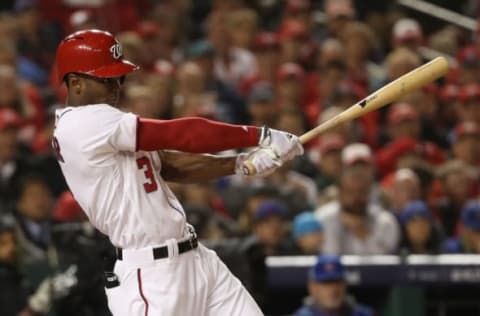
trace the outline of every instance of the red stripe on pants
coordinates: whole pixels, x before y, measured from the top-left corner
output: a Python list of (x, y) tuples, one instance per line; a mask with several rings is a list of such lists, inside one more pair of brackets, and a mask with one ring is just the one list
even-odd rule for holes
[(137, 277), (139, 292), (141, 297), (144, 302), (145, 306), (145, 316), (148, 316), (149, 305), (148, 302), (145, 297), (143, 292), (141, 274), (141, 270), (139, 269), (137, 269)]

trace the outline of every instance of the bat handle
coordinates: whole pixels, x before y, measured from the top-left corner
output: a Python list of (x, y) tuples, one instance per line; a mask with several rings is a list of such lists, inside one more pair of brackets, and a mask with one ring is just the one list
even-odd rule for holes
[(253, 163), (247, 160), (247, 161), (244, 162), (242, 168), (243, 174), (246, 176), (254, 176), (257, 172), (255, 167)]

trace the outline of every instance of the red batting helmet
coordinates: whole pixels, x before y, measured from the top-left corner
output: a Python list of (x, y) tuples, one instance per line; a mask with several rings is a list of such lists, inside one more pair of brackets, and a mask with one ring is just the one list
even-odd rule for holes
[(65, 76), (69, 73), (78, 73), (101, 78), (110, 78), (123, 76), (139, 68), (138, 66), (128, 61), (123, 59), (121, 45), (111, 33), (99, 30), (82, 30), (69, 35), (58, 46), (56, 58), (59, 80), (63, 81)]

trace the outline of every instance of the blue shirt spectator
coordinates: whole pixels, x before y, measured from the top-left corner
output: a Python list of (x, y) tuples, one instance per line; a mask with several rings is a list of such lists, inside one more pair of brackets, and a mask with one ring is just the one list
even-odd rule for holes
[(352, 298), (347, 296), (345, 276), (345, 268), (341, 262), (340, 257), (332, 255), (319, 255), (316, 265), (311, 268), (309, 275), (309, 280), (308, 285), (309, 297), (304, 305), (294, 313), (294, 316), (370, 316), (374, 315), (373, 310), (365, 306), (355, 303)]
[(462, 230), (459, 237), (449, 239), (445, 242), (444, 249), (446, 253), (465, 253), (480, 254), (480, 201), (476, 200), (468, 203), (462, 210), (461, 220), (462, 226)]

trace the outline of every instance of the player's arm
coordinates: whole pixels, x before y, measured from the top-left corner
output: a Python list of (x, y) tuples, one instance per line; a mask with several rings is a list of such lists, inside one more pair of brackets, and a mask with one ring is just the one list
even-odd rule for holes
[(273, 153), (271, 149), (257, 149), (249, 154), (243, 154), (232, 156), (223, 156), (203, 154), (196, 154), (172, 151), (158, 151), (162, 163), (161, 176), (167, 181), (183, 183), (195, 183), (208, 181), (222, 177), (237, 174), (243, 174), (242, 168), (243, 162), (247, 159), (255, 165), (256, 170), (260, 170), (259, 176), (264, 176), (269, 174), (282, 165), (282, 161)]
[(295, 156), (303, 153), (303, 148), (297, 137), (288, 133), (272, 129), (266, 127), (258, 128), (254, 126), (234, 125), (218, 122), (196, 117), (191, 117), (171, 120), (159, 120), (139, 118), (137, 124), (136, 150), (150, 151), (161, 150), (174, 150), (192, 153), (207, 153), (218, 152), (231, 149), (260, 146), (261, 147), (268, 147), (272, 149), (274, 153), (284, 161), (292, 159)]
[(159, 120), (139, 118), (137, 124), (137, 135), (136, 150), (150, 151), (161, 150), (175, 150), (192, 153), (207, 153), (218, 152), (231, 149), (253, 147), (258, 145), (262, 135), (261, 129), (253, 126), (247, 126), (235, 125), (218, 122), (196, 117), (190, 117), (171, 120)]

